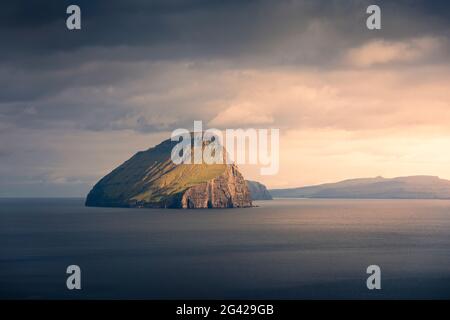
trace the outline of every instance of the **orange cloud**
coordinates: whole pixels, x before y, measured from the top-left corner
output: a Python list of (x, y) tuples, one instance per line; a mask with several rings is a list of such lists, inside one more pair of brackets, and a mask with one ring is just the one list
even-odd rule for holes
[(422, 37), (408, 40), (395, 42), (382, 40), (381, 39), (371, 41), (359, 47), (348, 50), (345, 60), (348, 64), (359, 67), (368, 67), (381, 64), (396, 62), (412, 62), (422, 58), (424, 58), (436, 52), (441, 46), (440, 40), (432, 37)]

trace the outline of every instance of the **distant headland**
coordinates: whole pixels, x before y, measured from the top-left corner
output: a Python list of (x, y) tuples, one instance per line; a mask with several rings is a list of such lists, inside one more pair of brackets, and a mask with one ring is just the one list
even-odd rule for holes
[(408, 177), (386, 178), (380, 177), (345, 180), (340, 182), (295, 188), (279, 189), (275, 189), (269, 190), (273, 197), (292, 198), (333, 198), (356, 199), (450, 199), (450, 181), (434, 176), (406, 176)]

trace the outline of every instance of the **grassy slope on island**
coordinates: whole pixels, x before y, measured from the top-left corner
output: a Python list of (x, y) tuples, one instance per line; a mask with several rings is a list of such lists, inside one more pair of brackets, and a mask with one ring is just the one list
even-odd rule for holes
[(173, 147), (177, 142), (166, 140), (160, 144), (145, 151), (141, 151), (136, 154), (98, 182), (91, 191), (88, 196), (86, 203), (94, 205), (113, 205), (122, 206), (127, 204), (130, 200), (143, 201), (150, 203), (157, 203), (178, 195), (182, 193), (190, 187), (210, 180), (222, 174), (226, 169), (226, 164), (215, 164), (211, 165), (203, 164), (188, 164), (174, 165), (170, 158), (171, 151)]

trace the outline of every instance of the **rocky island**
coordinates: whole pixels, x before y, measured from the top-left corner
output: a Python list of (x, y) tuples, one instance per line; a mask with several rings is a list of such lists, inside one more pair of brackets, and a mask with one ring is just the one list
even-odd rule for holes
[(100, 180), (88, 194), (85, 204), (87, 206), (112, 207), (137, 207), (160, 208), (220, 208), (251, 207), (252, 203), (249, 189), (242, 175), (235, 164), (174, 164), (171, 159), (171, 151), (177, 143), (168, 139), (156, 146), (145, 151), (139, 152)]

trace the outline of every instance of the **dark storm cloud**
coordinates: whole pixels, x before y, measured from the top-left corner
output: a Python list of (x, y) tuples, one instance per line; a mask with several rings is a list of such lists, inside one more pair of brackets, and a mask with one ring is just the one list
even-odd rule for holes
[[(199, 115), (215, 116), (192, 105), (197, 102), (193, 96), (166, 98), (175, 86), (189, 84), (189, 76), (179, 82), (179, 72), (154, 65), (159, 63), (166, 65), (188, 62), (211, 63), (211, 68), (203, 73), (214, 72), (223, 68), (264, 68), (272, 66), (309, 67), (327, 69), (340, 67), (343, 53), (350, 48), (359, 46), (375, 37), (395, 41), (423, 36), (448, 38), (450, 4), (446, 1), (368, 1), (363, 0), (339, 1), (335, 0), (275, 1), (162, 0), (158, 1), (11, 1), (2, 4), (0, 12), (0, 35), (2, 49), (0, 53), (0, 122), (34, 128), (70, 122), (79, 129), (102, 130), (132, 128), (145, 131), (167, 129), (168, 125), (189, 121)], [(146, 105), (156, 114), (172, 110), (177, 119), (167, 119), (163, 124), (142, 114), (128, 101), (135, 95), (144, 92), (161, 95), (156, 104)], [(374, 2), (382, 6), (383, 30), (370, 33), (365, 27), (366, 7)], [(69, 4), (79, 4), (82, 12), (82, 31), (68, 31), (65, 26), (66, 9)], [(435, 60), (448, 60), (448, 48), (443, 47)], [(169, 73), (170, 81), (159, 84)], [(191, 107), (190, 117), (183, 112)], [(205, 97), (197, 92), (199, 99)], [(219, 66), (213, 64), (220, 60)]]
[[(450, 5), (444, 1), (334, 1), (330, 0), (282, 1), (223, 1), (211, 0), (175, 1), (171, 0), (151, 1), (134, 1), (12, 1), (2, 5), (0, 12), (0, 35), (3, 42), (1, 56), (19, 63), (28, 63), (37, 66), (35, 58), (45, 62), (42, 66), (52, 67), (68, 61), (46, 60), (47, 55), (93, 47), (104, 48), (125, 46), (130, 48), (126, 53), (113, 56), (104, 51), (98, 52), (107, 58), (127, 59), (152, 59), (207, 58), (222, 57), (235, 58), (244, 55), (261, 56), (281, 39), (300, 36), (307, 31), (312, 20), (328, 23), (337, 34), (345, 36), (332, 45), (336, 48), (367, 39), (368, 35), (364, 21), (366, 17), (365, 8), (372, 3), (379, 3), (383, 8), (384, 29), (378, 34), (388, 38), (411, 36), (420, 33), (433, 33), (448, 30)], [(65, 8), (72, 3), (78, 4), (82, 10), (83, 31), (70, 33), (65, 27)], [(327, 50), (315, 58), (326, 60)], [(72, 63), (79, 61), (75, 55)], [(91, 54), (97, 54), (94, 49)]]
[[(151, 54), (153, 58), (185, 57), (190, 55), (220, 53), (224, 54), (223, 49), (232, 50), (239, 41), (247, 42), (251, 38), (252, 28), (243, 28), (242, 23), (253, 19), (255, 25), (260, 25), (254, 1), (169, 1), (76, 1), (82, 10), (83, 24), (83, 32), (69, 32), (65, 27), (65, 8), (74, 1), (45, 2), (41, 1), (10, 3), (2, 12), (1, 20), (2, 38), (6, 40), (4, 54), (12, 58), (18, 54), (20, 58), (36, 54), (40, 55), (89, 47), (114, 47), (121, 46), (136, 47), (152, 47)], [(144, 58), (135, 52), (130, 54), (132, 58)]]

